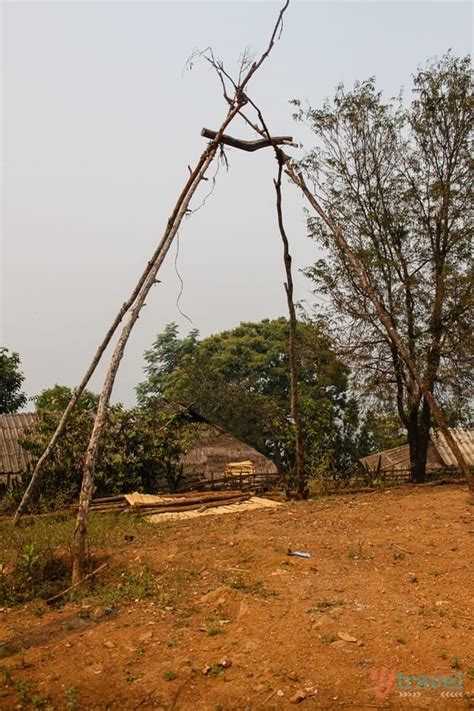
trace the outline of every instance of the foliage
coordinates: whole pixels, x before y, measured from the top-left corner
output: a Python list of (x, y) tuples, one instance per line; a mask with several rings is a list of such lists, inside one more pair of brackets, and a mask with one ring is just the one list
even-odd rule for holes
[[(407, 109), (401, 101), (386, 104), (373, 79), (357, 84), (349, 92), (340, 84), (332, 101), (321, 108), (302, 110), (298, 101), (296, 118), (309, 122), (317, 143), (299, 165), (314, 186), (314, 190), (332, 220), (341, 227), (348, 243), (363, 263), (371, 281), (430, 390), (458, 416), (471, 406), (472, 378), (469, 311), (472, 289), (472, 263), (470, 254), (472, 165), (469, 147), (472, 107), (469, 58), (455, 58), (449, 53), (414, 75), (414, 98)], [(332, 317), (339, 344), (355, 364), (358, 383), (371, 396), (374, 407), (395, 406), (402, 424), (407, 429), (414, 478), (423, 480), (431, 412), (417, 385), (378, 320), (372, 304), (360, 287), (346, 256), (334, 242), (326, 225), (317, 218), (308, 218), (310, 234), (326, 248), (325, 256), (306, 271), (318, 293), (326, 296), (328, 318)]]
[[(162, 412), (152, 408), (135, 408), (127, 411), (121, 404), (109, 406), (107, 417), (96, 466), (95, 483), (97, 496), (135, 490), (152, 492), (167, 481), (173, 488), (179, 476), (179, 459), (182, 453), (193, 441), (192, 426), (184, 429), (182, 418), (179, 414)], [(93, 423), (93, 418), (98, 400), (97, 395), (85, 390), (71, 414), (60, 442), (45, 465), (35, 504), (36, 510), (58, 508), (77, 497), (82, 481), (82, 466)], [(71, 396), (70, 388), (57, 385), (40, 394), (35, 400), (38, 422), (35, 428), (26, 434), (21, 444), (37, 457), (43, 452), (55, 429), (62, 412)]]
[[(231, 330), (222, 332), (199, 341), (195, 331), (185, 339), (179, 339), (176, 324), (171, 324), (157, 338), (151, 350), (146, 352), (146, 380), (136, 389), (143, 404), (156, 394), (164, 395), (167, 400), (191, 405), (202, 415), (271, 457), (282, 468), (292, 469), (294, 457), (294, 428), (290, 413), (290, 389), (288, 355), (289, 324), (285, 317), (256, 323), (243, 323)], [(299, 385), (307, 464), (308, 470), (330, 471), (343, 467), (356, 453), (358, 418), (356, 403), (348, 395), (348, 369), (334, 353), (330, 338), (320, 322), (314, 323), (300, 321), (297, 326), (299, 362)]]
[(26, 404), (27, 398), (25, 394), (20, 391), (24, 380), (24, 376), (20, 369), (20, 359), (18, 353), (13, 352), (9, 354), (8, 348), (0, 347), (0, 414), (16, 412)]
[(195, 329), (191, 330), (185, 338), (178, 339), (178, 327), (176, 323), (169, 323), (162, 334), (158, 334), (151, 348), (144, 353), (144, 358), (147, 364), (144, 369), (147, 377), (145, 382), (136, 387), (138, 403), (146, 402), (150, 394), (154, 397), (163, 395), (167, 379), (183, 359), (194, 352), (200, 333)]
[(406, 444), (406, 433), (401, 429), (399, 418), (395, 412), (391, 412), (379, 413), (373, 410), (369, 410), (365, 415), (360, 436), (360, 444), (361, 448), (368, 452), (379, 452)]

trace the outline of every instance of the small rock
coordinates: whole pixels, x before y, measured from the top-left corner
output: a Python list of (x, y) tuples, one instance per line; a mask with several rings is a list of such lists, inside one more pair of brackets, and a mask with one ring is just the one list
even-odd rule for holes
[(108, 615), (112, 612), (111, 608), (106, 607), (102, 606), (98, 606), (91, 611), (90, 612), (89, 616), (92, 620), (97, 621), (103, 618)]
[(332, 647), (341, 647), (345, 646), (346, 642), (342, 640), (336, 640), (329, 645)]
[(232, 592), (231, 588), (227, 586), (221, 586), (214, 590), (209, 592), (201, 597), (199, 601), (202, 604), (207, 604), (217, 606), (225, 603), (228, 597)]
[(298, 681), (298, 676), (296, 672), (295, 671), (291, 671), (287, 674), (287, 678), (291, 680), (292, 681)]
[(151, 631), (149, 631), (143, 634), (139, 637), (139, 641), (142, 643), (147, 643), (151, 641), (153, 637), (153, 632)]
[(205, 665), (202, 671), (202, 674), (205, 675), (206, 675), (211, 671), (212, 667), (208, 665)]
[(290, 703), (297, 704), (301, 702), (306, 699), (307, 696), (305, 691), (301, 689), (300, 689), (292, 696), (289, 698)]
[(357, 639), (351, 635), (347, 633), (343, 632), (338, 632), (338, 637), (342, 640), (346, 642), (356, 643)]
[(116, 647), (115, 643), (110, 640), (106, 640), (108, 641), (104, 642), (104, 646), (109, 649), (113, 649)]
[(223, 659), (219, 664), (220, 667), (226, 669), (231, 667), (232, 665), (232, 661), (227, 659)]

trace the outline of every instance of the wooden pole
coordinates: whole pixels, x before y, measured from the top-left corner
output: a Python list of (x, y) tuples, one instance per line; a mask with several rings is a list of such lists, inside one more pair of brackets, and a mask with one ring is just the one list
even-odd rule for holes
[(293, 297), (292, 260), (289, 248), (289, 244), (283, 221), (281, 185), (281, 180), (284, 163), (280, 156), (279, 152), (276, 152), (278, 163), (278, 177), (274, 182), (276, 193), (276, 203), (278, 223), (283, 245), (286, 278), (285, 289), (288, 307), (290, 328), (289, 343), (290, 389), (291, 412), (295, 427), (295, 474), (298, 497), (303, 498), (306, 492), (306, 483), (304, 467), (304, 448), (302, 426), (299, 408), (298, 383), (297, 336), (297, 323), (296, 312)]
[(284, 14), (290, 1), (287, 0), (280, 11), (267, 47), (258, 60), (252, 64), (240, 82), (236, 85), (233, 98), (228, 100), (229, 109), (215, 137), (202, 154), (194, 170), (190, 172), (190, 176), (176, 205), (164, 236), (160, 252), (150, 268), (130, 311), (128, 320), (123, 328), (111, 358), (100, 396), (93, 428), (86, 452), (83, 470), (83, 476), (73, 544), (73, 560), (72, 585), (83, 578), (86, 553), (87, 520), (94, 489), (94, 473), (98, 450), (107, 410), (116, 376), (129, 336), (138, 318), (146, 298), (154, 283), (158, 272), (181, 224), (182, 220), (187, 212), (189, 203), (217, 152), (224, 131), (246, 103), (245, 88), (250, 80), (271, 52), (282, 24)]

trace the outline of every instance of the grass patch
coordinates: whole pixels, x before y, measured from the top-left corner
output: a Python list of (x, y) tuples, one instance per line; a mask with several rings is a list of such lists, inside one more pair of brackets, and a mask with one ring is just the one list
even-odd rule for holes
[(255, 582), (246, 581), (241, 575), (240, 577), (234, 578), (229, 581), (224, 576), (223, 582), (229, 585), (232, 589), (239, 590), (247, 594), (257, 595), (264, 598), (275, 596), (278, 594), (274, 591), (271, 591), (267, 589), (262, 581), (253, 581)]
[(223, 629), (220, 627), (212, 624), (208, 626), (206, 630), (208, 635), (211, 636), (216, 636), (223, 633)]
[(306, 611), (309, 614), (313, 614), (316, 612), (324, 612), (329, 609), (342, 606), (346, 604), (345, 600), (339, 599), (333, 601), (324, 599), (315, 603), (314, 607), (310, 608)]
[(176, 679), (177, 679), (177, 675), (175, 672), (171, 671), (165, 671), (163, 675), (165, 681), (172, 681)]
[(208, 676), (216, 676), (224, 672), (225, 668), (218, 664), (216, 664), (211, 667), (207, 673)]
[[(28, 519), (13, 528), (9, 522), (1, 522), (0, 527), (0, 605), (11, 606), (24, 603), (37, 598), (47, 599), (68, 587), (70, 579), (72, 555), (71, 550), (75, 521), (73, 516), (64, 517), (63, 513), (57, 517)], [(91, 550), (122, 547), (126, 536), (132, 535), (140, 541), (162, 539), (163, 534), (159, 527), (151, 525), (141, 517), (130, 517), (114, 514), (91, 514), (89, 524), (89, 545)]]

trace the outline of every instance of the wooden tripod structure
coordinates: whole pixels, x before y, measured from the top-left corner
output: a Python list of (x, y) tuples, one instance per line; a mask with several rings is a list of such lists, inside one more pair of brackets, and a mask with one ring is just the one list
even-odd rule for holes
[[(224, 96), (228, 104), (228, 111), (218, 131), (203, 128), (202, 135), (210, 140), (189, 176), (171, 214), (161, 240), (128, 300), (123, 304), (95, 355), (80, 385), (76, 388), (52, 438), (36, 465), (28, 487), (13, 519), (15, 525), (24, 512), (39, 482), (43, 466), (62, 435), (68, 418), (88, 383), (104, 352), (123, 319), (128, 314), (112, 355), (102, 389), (92, 432), (85, 456), (81, 492), (74, 536), (72, 585), (83, 578), (85, 570), (87, 521), (94, 489), (94, 472), (98, 448), (115, 379), (128, 339), (170, 247), (187, 212), (191, 200), (222, 145), (226, 145), (249, 152), (272, 146), (279, 165), (278, 178), (276, 182), (278, 223), (284, 246), (284, 256), (287, 279), (285, 286), (290, 314), (291, 405), (296, 428), (297, 473), (303, 482), (303, 458), (301, 432), (299, 423), (296, 378), (296, 317), (294, 309), (291, 270), (291, 258), (283, 223), (281, 203), (281, 179), (283, 170), (294, 184), (300, 189), (319, 216), (330, 228), (336, 241), (347, 256), (362, 287), (370, 298), (385, 329), (422, 391), (443, 434), (467, 479), (470, 489), (474, 492), (474, 480), (458, 446), (450, 432), (440, 409), (417, 370), (391, 320), (371, 284), (363, 265), (344, 237), (342, 231), (329, 218), (309, 190), (301, 174), (296, 172), (290, 159), (279, 146), (294, 145), (290, 136), (271, 136), (258, 109), (250, 100), (245, 91), (250, 80), (269, 55), (282, 28), (283, 16), (289, 4), (287, 0), (279, 14), (266, 49), (257, 61), (253, 62), (238, 82), (234, 82), (213, 57), (205, 57), (217, 71), (224, 88)], [(225, 133), (226, 128), (239, 114), (261, 135), (261, 139), (254, 141), (243, 141)], [(242, 113), (243, 107), (249, 103), (257, 110), (262, 128), (256, 128)], [(225, 77), (232, 82), (233, 95), (228, 97), (224, 84)]]

